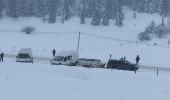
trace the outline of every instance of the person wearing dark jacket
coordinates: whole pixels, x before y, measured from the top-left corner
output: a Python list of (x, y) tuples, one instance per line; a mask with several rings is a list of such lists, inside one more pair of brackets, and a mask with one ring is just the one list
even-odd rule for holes
[(139, 54), (138, 56), (137, 54), (136, 61), (137, 66), (140, 60)]
[(54, 49), (52, 50), (53, 58), (55, 56), (56, 50)]
[(3, 61), (4, 56), (3, 51), (0, 56), (1, 61), (3, 62), (4, 60)]

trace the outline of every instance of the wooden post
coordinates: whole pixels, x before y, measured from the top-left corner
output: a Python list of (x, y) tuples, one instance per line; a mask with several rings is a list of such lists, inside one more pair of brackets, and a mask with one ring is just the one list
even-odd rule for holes
[(78, 53), (79, 49), (80, 39), (80, 31), (79, 33), (78, 40), (77, 51)]

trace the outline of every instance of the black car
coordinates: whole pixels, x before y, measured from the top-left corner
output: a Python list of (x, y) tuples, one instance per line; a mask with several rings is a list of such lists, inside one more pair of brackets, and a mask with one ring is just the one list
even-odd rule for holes
[(112, 60), (110, 59), (107, 64), (107, 68), (110, 69), (114, 69), (127, 70), (134, 71), (138, 70), (138, 66), (137, 68), (136, 64), (133, 64), (128, 61), (124, 60)]

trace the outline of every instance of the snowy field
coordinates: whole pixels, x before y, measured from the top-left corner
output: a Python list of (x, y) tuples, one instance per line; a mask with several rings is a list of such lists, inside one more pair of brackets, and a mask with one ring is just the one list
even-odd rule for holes
[[(155, 39), (149, 42), (139, 42), (137, 39), (137, 34), (142, 31), (144, 31), (146, 26), (153, 20), (159, 25), (161, 21), (161, 16), (154, 14), (137, 14), (137, 19), (132, 19), (133, 13), (126, 9), (126, 18), (124, 21), (124, 26), (121, 28), (114, 26), (114, 21), (112, 21), (111, 25), (106, 27), (98, 26), (97, 27), (89, 25), (91, 19), (87, 19), (88, 24), (80, 25), (79, 21), (76, 17), (71, 19), (64, 24), (58, 23), (54, 24), (42, 23), (40, 19), (34, 18), (21, 18), (17, 19), (3, 18), (0, 21), (0, 52), (2, 51), (6, 54), (16, 54), (20, 48), (33, 48), (33, 56), (46, 57), (52, 57), (51, 51), (55, 48), (57, 52), (69, 50), (76, 50), (77, 48), (78, 32), (81, 31), (79, 54), (81, 58), (93, 58), (100, 59), (105, 62), (109, 59), (109, 55), (112, 54), (112, 59), (119, 59), (124, 56), (131, 62), (135, 63), (135, 57), (139, 54), (141, 58), (140, 64), (142, 65), (164, 67), (170, 67), (170, 53), (169, 55), (170, 47), (167, 43), (168, 37), (163, 39)], [(36, 63), (32, 64), (22, 63), (16, 63), (14, 58), (4, 58), (5, 62), (0, 64), (0, 100), (170, 100), (170, 73), (160, 72), (159, 76), (156, 75), (156, 71), (148, 72), (139, 70), (136, 75), (134, 72), (103, 69), (90, 69), (79, 67), (56, 66), (52, 66), (48, 63)], [(20, 32), (21, 29), (26, 26), (31, 26), (35, 27), (36, 31), (30, 35)], [(157, 42), (157, 46), (152, 45)]]
[(40, 64), (36, 63), (34, 64), (16, 63), (14, 59), (7, 59), (4, 63), (0, 63), (0, 100), (59, 100), (114, 100), (169, 100), (170, 98), (170, 78), (168, 74), (160, 74), (157, 78), (156, 73), (139, 72), (138, 71), (136, 75), (134, 72), (124, 71), (101, 69), (90, 69), (78, 67), (56, 66), (51, 66), (48, 64)]
[[(58, 22), (55, 24), (42, 23), (41, 19), (33, 18), (20, 18), (15, 20), (8, 18), (4, 18), (0, 20), (0, 51), (4, 51), (4, 53), (12, 54), (16, 54), (20, 48), (28, 47), (33, 49), (34, 56), (40, 56), (51, 57), (51, 52), (54, 47), (58, 53), (59, 52), (69, 50), (76, 50), (77, 48), (78, 32), (81, 32), (80, 46), (79, 53), (80, 57), (85, 58), (93, 58), (100, 59), (106, 63), (110, 54), (112, 54), (112, 58), (116, 59), (120, 59), (121, 57), (126, 56), (128, 60), (134, 63), (136, 55), (140, 55), (141, 59), (140, 63), (143, 65), (155, 66), (164, 67), (170, 67), (169, 58), (170, 60), (169, 50), (170, 52), (170, 46), (167, 44), (168, 38), (160, 39), (155, 39), (150, 42), (146, 43), (140, 42), (137, 39), (137, 35), (142, 31), (144, 31), (146, 26), (149, 25), (152, 20), (154, 20), (156, 24), (160, 24), (161, 20), (160, 16), (156, 14), (145, 14), (141, 13), (137, 14), (137, 19), (132, 19), (133, 12), (129, 10), (125, 9), (126, 14), (126, 18), (124, 21), (124, 26), (121, 28), (115, 26), (113, 20), (110, 26), (105, 27), (101, 26), (97, 26), (97, 27), (89, 25), (91, 19), (87, 19), (87, 24), (81, 25), (80, 26), (79, 21), (76, 17), (71, 19), (64, 24)], [(35, 27), (36, 31), (31, 35), (27, 35), (19, 31), (26, 26), (31, 26)], [(157, 46), (152, 45), (157, 42)]]

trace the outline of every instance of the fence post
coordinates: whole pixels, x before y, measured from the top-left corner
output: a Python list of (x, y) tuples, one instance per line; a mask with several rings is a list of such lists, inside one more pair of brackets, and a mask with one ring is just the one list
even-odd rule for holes
[(157, 77), (159, 74), (159, 70), (157, 68)]

